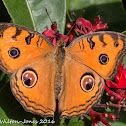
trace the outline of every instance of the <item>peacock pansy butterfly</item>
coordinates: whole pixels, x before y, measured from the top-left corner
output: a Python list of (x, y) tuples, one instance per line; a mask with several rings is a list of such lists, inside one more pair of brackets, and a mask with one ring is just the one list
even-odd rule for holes
[(87, 113), (98, 101), (101, 97), (104, 90), (105, 84), (104, 79), (109, 80), (113, 79), (117, 73), (119, 63), (126, 52), (126, 36), (122, 34), (116, 32), (106, 31), (93, 33), (81, 36), (76, 39), (70, 44), (66, 48), (65, 43), (62, 38), (57, 42), (57, 46), (55, 48), (47, 37), (39, 33), (27, 28), (17, 25), (6, 23), (0, 23), (0, 67), (4, 72), (8, 73), (13, 72), (11, 79), (11, 89), (14, 95), (24, 108), (27, 111), (44, 116), (54, 116), (56, 106), (55, 99), (58, 99), (59, 112), (61, 113), (61, 117), (69, 117), (83, 115)]

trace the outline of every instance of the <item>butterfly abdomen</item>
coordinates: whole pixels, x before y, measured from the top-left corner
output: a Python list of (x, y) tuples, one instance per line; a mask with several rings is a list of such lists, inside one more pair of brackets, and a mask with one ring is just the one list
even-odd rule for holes
[(57, 99), (58, 95), (58, 93), (59, 95), (62, 87), (62, 81), (63, 83), (62, 79), (63, 81), (62, 70), (60, 67), (56, 72), (55, 83), (55, 95)]
[(55, 57), (57, 68), (55, 79), (55, 91), (56, 97), (58, 97), (58, 93), (59, 95), (62, 87), (63, 79), (63, 67), (64, 63), (65, 53), (64, 46), (65, 48), (65, 41), (64, 43), (63, 39), (59, 39), (61, 40), (57, 41), (56, 54), (56, 59)]

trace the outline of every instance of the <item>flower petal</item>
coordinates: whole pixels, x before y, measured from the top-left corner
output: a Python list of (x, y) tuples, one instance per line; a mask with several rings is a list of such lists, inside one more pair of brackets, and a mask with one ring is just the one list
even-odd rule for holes
[(46, 29), (42, 34), (43, 34), (48, 37), (56, 37), (55, 32), (54, 30), (50, 30)]

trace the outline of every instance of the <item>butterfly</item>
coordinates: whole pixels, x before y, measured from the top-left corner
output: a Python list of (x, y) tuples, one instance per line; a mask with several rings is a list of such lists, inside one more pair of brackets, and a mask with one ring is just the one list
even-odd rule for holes
[(28, 28), (13, 24), (5, 23), (0, 23), (0, 67), (4, 72), (9, 73), (13, 72), (11, 79), (11, 84), (10, 84), (12, 92), (15, 97), (20, 103), (26, 111), (41, 115), (42, 116), (53, 117), (56, 107), (56, 99), (58, 99), (58, 105), (60, 114), (60, 118), (66, 117), (69, 118), (73, 116), (80, 116), (88, 113), (91, 108), (96, 104), (101, 97), (104, 90), (105, 83), (104, 79), (108, 80), (112, 80), (116, 76), (119, 64), (123, 57), (126, 53), (126, 36), (120, 33), (108, 31), (97, 32), (84, 35), (81, 36), (72, 41), (68, 46), (65, 46), (65, 43), (62, 38), (58, 41), (56, 47), (54, 47), (47, 37), (35, 31)]

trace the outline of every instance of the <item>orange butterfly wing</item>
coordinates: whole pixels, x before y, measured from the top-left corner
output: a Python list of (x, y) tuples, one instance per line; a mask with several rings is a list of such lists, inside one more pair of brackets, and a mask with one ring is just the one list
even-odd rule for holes
[[(54, 84), (55, 72), (56, 72), (54, 64), (54, 61), (50, 59), (50, 60), (47, 58), (43, 58), (42, 60), (36, 61), (25, 66), (14, 72), (11, 78), (11, 89), (13, 93), (17, 100), (21, 103), (25, 110), (31, 112), (35, 114), (38, 114), (42, 116), (54, 116), (55, 108), (55, 99)], [(25, 79), (25, 73), (30, 73), (37, 79), (32, 79), (35, 80), (35, 84), (31, 85), (30, 86), (26, 79), (26, 82)], [(31, 78), (33, 78), (32, 76)]]
[(123, 57), (126, 53), (126, 36), (120, 33), (114, 32), (106, 31), (104, 32), (98, 32), (90, 34), (85, 35), (78, 38), (74, 41), (71, 44), (67, 50), (67, 56), (72, 58), (78, 62), (84, 64), (92, 69), (97, 72), (100, 76), (104, 78), (104, 79), (111, 80), (114, 78), (117, 73), (117, 70), (120, 62)]
[[(11, 88), (13, 93), (17, 100), (21, 103), (25, 110), (44, 116), (52, 116), (54, 115), (55, 107), (55, 98), (54, 85), (55, 71), (56, 71), (54, 66), (55, 62), (54, 57), (55, 49), (54, 47), (49, 40), (45, 36), (27, 28), (18, 25), (3, 23), (1, 24), (0, 25), (0, 68), (5, 72), (14, 72), (11, 78)], [(27, 85), (23, 84), (22, 76), (24, 76), (24, 75), (25, 70), (26, 71), (30, 72), (29, 76), (26, 72), (24, 79), (29, 78), (29, 80), (26, 80), (26, 84), (28, 84), (28, 87)], [(29, 86), (29, 81), (33, 82), (36, 81), (35, 85), (31, 86)], [(32, 77), (37, 76), (34, 78)]]
[(35, 61), (40, 59), (46, 55), (50, 55), (53, 50), (53, 46), (49, 40), (43, 35), (39, 33), (24, 27), (18, 25), (3, 23), (1, 24), (0, 25), (0, 67), (3, 71), (8, 73), (11, 72), (12, 72), (21, 67), (27, 64)]
[[(67, 60), (65, 61), (64, 76), (64, 84), (62, 87), (61, 93), (59, 97), (59, 109), (61, 113), (61, 118), (64, 117), (80, 116), (86, 114), (98, 101), (101, 97), (104, 90), (105, 83), (103, 78), (102, 78), (95, 72), (86, 66), (75, 61), (69, 62), (69, 60)], [(91, 76), (93, 77), (95, 82), (93, 87), (90, 91), (86, 91), (82, 89), (81, 85), (81, 81), (84, 75), (85, 77), (86, 75)]]
[[(81, 115), (85, 114), (97, 103), (101, 96), (104, 89), (104, 79), (110, 80), (114, 78), (117, 72), (118, 67), (121, 60), (126, 51), (126, 47), (125, 36), (121, 34), (113, 32), (101, 32), (90, 34), (80, 37), (75, 40), (67, 47), (63, 49), (62, 41), (55, 49), (47, 38), (42, 35), (27, 28), (22, 27), (17, 25), (9, 24), (0, 24), (0, 68), (5, 72), (11, 72), (15, 71), (11, 79), (11, 88), (14, 95), (26, 110), (35, 113), (39, 114), (43, 116), (53, 116), (55, 109), (55, 99), (58, 98), (59, 100), (59, 109), (61, 113), (61, 117), (69, 117)], [(90, 85), (87, 84), (87, 78)]]
[[(81, 115), (88, 113), (88, 112), (98, 101), (101, 98), (105, 83), (104, 82), (103, 78), (105, 79), (112, 80), (115, 76), (117, 72), (119, 64), (122, 58), (126, 53), (126, 36), (115, 32), (109, 32), (105, 31), (107, 32), (99, 32), (85, 35), (80, 37), (76, 39), (67, 47), (66, 46), (65, 53), (64, 70), (64, 82), (59, 98), (60, 102), (59, 103), (59, 108), (61, 113), (61, 117), (69, 117)], [(90, 91), (86, 90), (83, 90), (81, 82), (82, 78), (86, 75), (91, 75), (94, 79), (94, 85), (91, 89)], [(87, 84), (89, 83), (87, 80)]]

